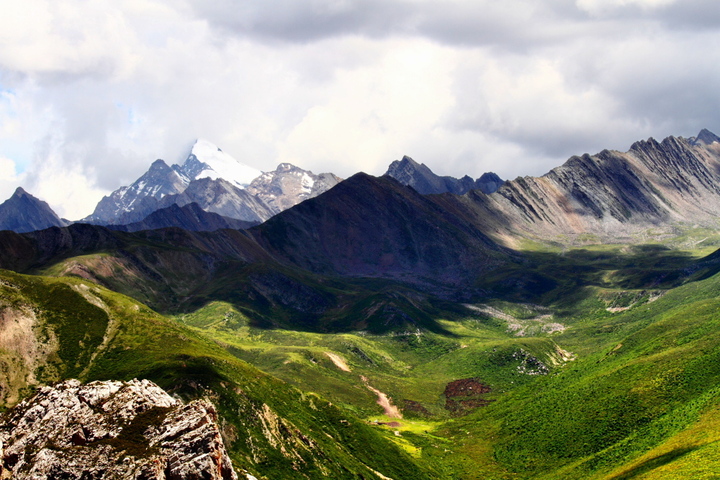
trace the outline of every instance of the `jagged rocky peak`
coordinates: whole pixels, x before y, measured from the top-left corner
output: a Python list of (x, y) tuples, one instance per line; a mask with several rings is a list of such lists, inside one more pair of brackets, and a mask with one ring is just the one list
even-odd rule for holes
[(0, 205), (0, 230), (11, 230), (19, 233), (23, 233), (47, 228), (55, 226), (61, 227), (69, 225), (69, 222), (57, 216), (47, 203), (37, 198), (25, 191), (22, 187), (18, 187), (10, 198)]
[(493, 172), (486, 172), (481, 175), (481, 177), (476, 180), (476, 185), (477, 183), (479, 189), (485, 193), (492, 193), (496, 191), (503, 185), (504, 181), (500, 176)]
[(221, 178), (232, 183), (239, 188), (244, 188), (263, 173), (259, 170), (239, 162), (212, 143), (204, 139), (198, 139), (193, 146), (188, 157), (179, 169), (190, 180), (205, 178), (217, 179)]
[[(281, 163), (274, 172), (263, 173), (238, 161), (207, 140), (197, 139), (183, 165), (176, 164), (169, 166), (162, 160), (156, 160), (145, 174), (129, 186), (121, 187), (99, 202), (93, 214), (83, 219), (83, 222), (105, 225), (127, 225), (139, 223), (154, 212), (176, 203), (181, 207), (195, 201), (203, 210), (246, 222), (261, 222), (282, 211), (308, 198), (315, 197), (336, 185), (342, 180), (329, 172), (317, 175), (288, 163)], [(215, 224), (197, 226), (201, 229), (213, 229)]]
[(251, 222), (261, 222), (271, 217), (275, 212), (256, 195), (251, 194), (248, 189), (241, 189), (234, 184), (221, 178), (215, 180), (207, 177), (192, 181), (182, 194), (169, 196), (158, 202), (158, 207), (162, 208), (174, 203), (182, 206), (195, 202), (204, 210), (234, 219)]
[[(122, 216), (139, 209), (144, 199), (150, 198), (158, 200), (168, 195), (177, 194), (185, 190), (189, 182), (186, 176), (174, 164), (171, 168), (161, 159), (157, 159), (151, 165), (147, 172), (130, 185), (121, 187), (110, 194), (102, 198), (91, 215), (81, 220), (83, 222), (101, 224), (115, 224)], [(151, 212), (142, 212), (142, 218)]]
[(432, 194), (445, 193), (464, 194), (473, 189), (478, 189), (485, 193), (493, 193), (503, 184), (502, 178), (493, 173), (486, 173), (476, 180), (466, 175), (459, 179), (449, 176), (438, 176), (428, 167), (424, 164), (420, 164), (408, 156), (403, 156), (402, 160), (397, 160), (391, 163), (385, 175), (390, 176), (402, 184), (412, 187), (421, 194)]
[(31, 398), (22, 402), (4, 416), (4, 422), (0, 427), (0, 480), (48, 479), (52, 478), (89, 479), (112, 478), (154, 480), (177, 479), (238, 480), (224, 445), (213, 405), (205, 400), (195, 400), (185, 405), (148, 380), (114, 381), (98, 381), (83, 385), (78, 380), (69, 380), (52, 387), (43, 387)]
[(247, 188), (248, 192), (261, 198), (276, 214), (307, 199), (316, 197), (338, 184), (342, 179), (331, 173), (322, 173), (317, 175), (312, 172), (298, 167), (290, 163), (280, 163), (275, 171), (266, 172), (255, 179)]
[(720, 142), (720, 138), (712, 132), (707, 129), (702, 129), (696, 137), (691, 137), (689, 140), (690, 143), (694, 145), (710, 145), (717, 142)]

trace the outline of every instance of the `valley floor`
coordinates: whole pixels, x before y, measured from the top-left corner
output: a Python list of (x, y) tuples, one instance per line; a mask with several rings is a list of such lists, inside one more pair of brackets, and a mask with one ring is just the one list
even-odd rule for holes
[[(445, 333), (409, 329), (378, 335), (362, 332), (330, 334), (253, 327), (251, 321), (231, 304), (216, 301), (193, 313), (176, 316), (177, 320), (212, 338), (232, 354), (301, 389), (318, 393), (363, 419), (440, 478), (564, 478), (571, 479), (710, 478), (720, 470), (717, 423), (720, 418), (720, 337), (720, 301), (715, 297), (720, 284), (713, 261), (701, 260), (711, 249), (678, 252), (658, 245), (645, 247), (597, 246), (557, 253), (539, 252), (535, 271), (555, 270), (556, 290), (533, 296), (534, 302), (520, 302), (510, 296), (467, 305), (464, 316), (454, 312), (436, 320)], [(572, 281), (563, 277), (576, 269)], [(682, 276), (668, 274), (683, 268)]]

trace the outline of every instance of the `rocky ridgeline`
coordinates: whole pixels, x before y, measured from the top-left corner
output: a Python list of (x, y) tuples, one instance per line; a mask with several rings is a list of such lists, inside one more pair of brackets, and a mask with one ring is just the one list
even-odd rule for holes
[(479, 178), (474, 180), (467, 175), (459, 179), (449, 176), (439, 176), (435, 174), (424, 164), (420, 164), (405, 155), (401, 160), (397, 160), (391, 163), (385, 175), (390, 176), (402, 184), (411, 187), (421, 194), (430, 194), (451, 193), (459, 195), (463, 195), (471, 190), (479, 190), (486, 194), (494, 193), (504, 182), (496, 173), (486, 172)]
[[(141, 222), (154, 212), (175, 205), (181, 207), (195, 202), (206, 212), (210, 212), (229, 218), (246, 222), (261, 223), (276, 214), (305, 200), (320, 195), (342, 180), (331, 173), (314, 174), (287, 163), (280, 164), (275, 171), (262, 173), (237, 161), (207, 141), (198, 140), (183, 164), (169, 166), (162, 160), (158, 159), (150, 166), (149, 170), (129, 186), (123, 186), (101, 200), (91, 215), (81, 220), (81, 222), (103, 225), (126, 225)], [(212, 230), (212, 223), (195, 230)], [(184, 222), (175, 220), (171, 224), (182, 227)]]
[(69, 380), (52, 387), (44, 387), (35, 395), (5, 414), (0, 430), (0, 479), (107, 479), (180, 480), (185, 479), (238, 480), (225, 449), (217, 423), (215, 408), (206, 400), (197, 400), (185, 404), (173, 398), (155, 384), (147, 380), (93, 382), (85, 385), (76, 380)]

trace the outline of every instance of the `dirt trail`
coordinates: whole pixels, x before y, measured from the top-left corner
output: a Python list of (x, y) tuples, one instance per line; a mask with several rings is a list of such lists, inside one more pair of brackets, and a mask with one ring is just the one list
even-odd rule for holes
[(375, 388), (370, 385), (368, 380), (366, 376), (361, 375), (360, 377), (363, 382), (368, 389), (373, 392), (378, 396), (377, 402), (384, 410), (386, 415), (391, 418), (396, 418), (401, 419), (403, 418), (398, 407), (394, 406), (386, 394)]
[(338, 355), (330, 352), (324, 352), (339, 369), (346, 372), (351, 372), (351, 370), (344, 359)]

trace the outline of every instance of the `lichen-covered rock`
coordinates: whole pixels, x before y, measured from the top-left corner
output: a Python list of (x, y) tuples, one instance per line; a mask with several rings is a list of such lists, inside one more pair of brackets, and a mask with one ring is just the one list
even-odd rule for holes
[(0, 479), (34, 480), (59, 478), (91, 480), (108, 479), (177, 480), (205, 479), (210, 480), (237, 480), (216, 422), (216, 413), (212, 404), (204, 400), (196, 400), (185, 405), (148, 380), (94, 382), (84, 385), (76, 380), (69, 380), (53, 387), (44, 387), (33, 397), (21, 403), (5, 415), (0, 430)]

